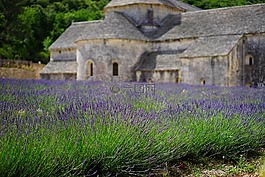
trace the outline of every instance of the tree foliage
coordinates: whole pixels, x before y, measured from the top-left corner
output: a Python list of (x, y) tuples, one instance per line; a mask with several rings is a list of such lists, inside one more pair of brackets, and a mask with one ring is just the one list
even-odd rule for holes
[(70, 26), (72, 22), (79, 21), (87, 21), (101, 19), (103, 15), (102, 12), (103, 7), (108, 3), (108, 0), (0, 0), (0, 58), (12, 59), (29, 60), (36, 62), (41, 61), (47, 63), (49, 59), (48, 47), (64, 32), (66, 28)]
[(195, 6), (199, 7), (203, 9), (208, 9), (219, 8), (226, 7), (237, 6), (248, 5), (261, 3), (265, 3), (265, 0), (182, 0), (185, 2)]
[[(0, 58), (12, 59), (29, 60), (36, 62), (41, 61), (45, 63), (49, 62), (49, 56), (48, 47), (64, 32), (66, 28), (70, 26), (72, 22), (79, 21), (87, 21), (99, 19), (103, 17), (102, 9), (110, 0), (0, 0)], [(185, 2), (198, 7), (205, 9), (252, 4), (265, 2), (265, 0), (186, 0), (182, 0)]]

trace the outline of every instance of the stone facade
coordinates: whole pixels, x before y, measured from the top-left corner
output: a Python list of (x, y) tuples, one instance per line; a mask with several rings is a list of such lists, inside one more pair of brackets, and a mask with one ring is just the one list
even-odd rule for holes
[(178, 83), (225, 86), (234, 86), (251, 85), (265, 82), (265, 4), (208, 10), (202, 10), (177, 0), (112, 0), (104, 9), (105, 19), (100, 21), (73, 23), (50, 47), (51, 60), (41, 73), (42, 79), (79, 80), (91, 81), (95, 80), (124, 82), (129, 81), (145, 82), (149, 81), (158, 82), (174, 82)]
[(42, 64), (33, 63), (30, 61), (8, 60), (6, 59), (0, 59), (0, 78), (22, 79), (40, 79), (40, 77), (39, 73), (45, 66), (46, 65)]
[[(103, 40), (95, 40), (84, 42), (77, 42), (77, 60), (78, 64), (77, 75), (78, 80), (102, 80), (111, 81), (115, 80), (124, 81), (135, 80), (135, 68), (137, 65), (138, 59), (143, 52), (148, 49), (148, 43), (141, 41), (133, 41), (121, 39), (107, 39)], [(87, 64), (88, 62), (92, 62), (94, 65), (93, 74), (92, 78), (87, 77), (89, 72), (86, 72)], [(113, 63), (118, 63), (118, 76), (113, 76)]]
[(243, 53), (244, 59), (244, 67), (245, 65), (244, 72), (241, 74), (244, 74), (243, 79), (244, 77), (243, 84), (251, 84), (252, 82), (257, 83), (265, 83), (265, 34), (261, 35), (253, 35), (247, 36), (245, 40), (244, 41), (244, 55)]

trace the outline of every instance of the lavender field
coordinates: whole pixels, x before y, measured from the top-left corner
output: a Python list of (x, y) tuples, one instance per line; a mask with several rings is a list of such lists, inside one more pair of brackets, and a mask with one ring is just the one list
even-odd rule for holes
[(136, 90), (135, 83), (125, 83), (121, 85), (117, 84), (113, 92), (113, 83), (95, 82), (84, 82), (13, 80), (0, 79), (0, 176), (11, 177), (20, 176), (41, 177), (60, 176), (152, 176), (158, 170), (170, 164), (178, 166), (182, 159), (195, 159), (207, 157), (220, 158), (237, 158), (241, 155), (250, 154), (265, 147), (265, 89), (258, 89), (238, 87), (206, 87), (156, 83), (154, 92), (140, 92)]

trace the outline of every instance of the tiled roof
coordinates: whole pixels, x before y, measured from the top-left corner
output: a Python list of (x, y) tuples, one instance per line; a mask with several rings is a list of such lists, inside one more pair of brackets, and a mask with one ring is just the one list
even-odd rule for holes
[(118, 39), (122, 39), (143, 40), (148, 40), (148, 38), (143, 35), (137, 28), (134, 24), (129, 21), (122, 13), (117, 12), (113, 12), (109, 14), (108, 15), (103, 21), (92, 26), (88, 25), (84, 28), (84, 30), (80, 36), (77, 40), (101, 39), (112, 39), (110, 38)]
[(55, 62), (50, 61), (43, 69), (40, 73), (41, 74), (49, 74), (66, 73), (77, 73), (77, 62), (70, 61), (66, 62), (61, 61)]
[(179, 0), (168, 0), (173, 4), (174, 4), (175, 7), (181, 9), (185, 10), (186, 11), (196, 11), (203, 10), (199, 8), (188, 4), (183, 2)]
[(189, 38), (205, 36), (210, 36), (238, 34), (265, 33), (265, 4), (258, 4), (260, 5), (241, 6), (239, 7), (225, 8), (210, 10), (206, 10), (194, 12), (187, 12), (181, 14), (181, 24), (174, 27), (169, 31), (159, 38), (159, 40), (179, 39), (184, 38)]
[(191, 58), (196, 57), (218, 56), (222, 56), (230, 54), (229, 53), (242, 36), (243, 35), (229, 35), (225, 36), (221, 36), (201, 37), (199, 38), (181, 54), (180, 53), (180, 57), (187, 57)]
[(141, 57), (141, 63), (136, 69), (136, 70), (141, 71), (152, 71), (169, 70), (173, 70), (180, 69), (181, 65), (181, 62), (179, 57), (179, 53), (184, 52), (181, 50), (177, 51), (173, 51), (161, 52), (148, 52), (144, 53)]
[(52, 50), (66, 48), (76, 48), (76, 44), (74, 43), (76, 40), (82, 33), (85, 27), (88, 26), (92, 27), (99, 23), (101, 21), (94, 21), (92, 22), (82, 22), (74, 23), (67, 29), (65, 31), (49, 48), (49, 50)]
[(121, 6), (129, 5), (134, 4), (150, 4), (163, 5), (174, 8), (177, 8), (184, 11), (195, 11), (200, 10), (199, 8), (192, 6), (186, 3), (182, 2), (178, 0), (113, 0), (111, 1), (104, 7), (107, 8)]

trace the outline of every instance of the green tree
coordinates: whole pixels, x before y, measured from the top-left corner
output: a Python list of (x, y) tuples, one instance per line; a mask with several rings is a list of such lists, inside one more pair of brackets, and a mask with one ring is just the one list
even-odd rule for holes
[(29, 59), (36, 62), (37, 61), (42, 60), (40, 61), (45, 61), (44, 56), (40, 56), (43, 49), (43, 45), (42, 42), (45, 38), (47, 36), (46, 21), (46, 17), (43, 11), (43, 8), (39, 5), (33, 5), (30, 7), (24, 7), (22, 12), (18, 17), (20, 24), (19, 28), (21, 29), (21, 33), (19, 37), (17, 38), (21, 41), (20, 44), (20, 48), (22, 48), (21, 54), (23, 57), (23, 59)]
[(16, 22), (17, 17), (21, 10), (21, 7), (18, 6), (18, 2), (21, 2), (18, 0), (1, 0), (0, 3), (1, 20), (0, 25), (0, 51), (0, 58), (11, 58), (13, 59), (17, 52), (17, 50), (14, 44), (17, 43), (16, 36), (17, 35), (15, 31), (17, 24), (17, 20)]
[[(72, 3), (77, 1), (74, 0), (65, 0), (61, 2), (56, 2), (52, 4), (48, 5), (45, 11), (47, 16), (50, 21), (49, 23), (52, 27), (48, 35), (43, 42), (44, 47), (44, 51), (48, 54), (48, 47), (64, 32), (66, 28), (70, 26), (72, 22), (89, 21), (93, 20), (100, 19), (103, 17), (102, 9), (106, 4), (104, 4), (103, 1), (97, 1), (87, 0), (79, 1), (78, 0), (76, 4)], [(106, 2), (108, 1), (104, 0), (105, 3), (108, 3)]]
[[(187, 3), (203, 9), (209, 9), (225, 7), (238, 6), (251, 4), (256, 3), (260, 3), (265, 2), (265, 0), (252, 0), (252, 3), (251, 0), (232, 0), (234, 1), (228, 0), (184, 0), (182, 1)], [(257, 2), (254, 2), (255, 1)]]

